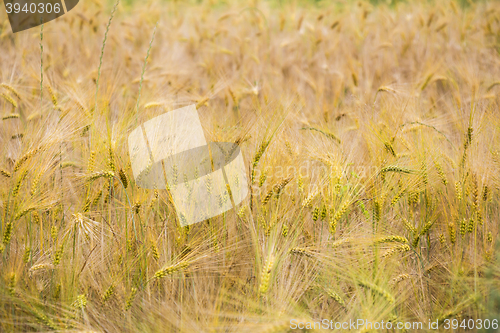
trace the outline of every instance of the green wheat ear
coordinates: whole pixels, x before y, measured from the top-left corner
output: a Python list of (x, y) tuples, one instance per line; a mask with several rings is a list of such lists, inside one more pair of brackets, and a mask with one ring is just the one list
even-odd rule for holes
[(394, 166), (389, 166), (385, 167), (380, 170), (380, 173), (385, 173), (392, 172), (396, 173), (413, 174), (417, 172), (414, 170), (403, 167), (392, 165)]

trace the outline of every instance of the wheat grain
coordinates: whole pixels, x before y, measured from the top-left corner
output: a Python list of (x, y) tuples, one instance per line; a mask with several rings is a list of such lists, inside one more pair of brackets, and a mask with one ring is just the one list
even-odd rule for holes
[(474, 210), (477, 211), (479, 207), (479, 193), (478, 182), (475, 174), (473, 174), (472, 181), (473, 190), (472, 188), (473, 204)]
[(391, 201), (391, 206), (394, 206), (399, 200), (403, 195), (404, 194), (406, 190), (404, 189), (401, 190), (396, 194)]
[(322, 134), (328, 138), (334, 141), (339, 144), (341, 143), (341, 140), (334, 134), (330, 132), (318, 129), (319, 128), (309, 127), (303, 127), (302, 130), (309, 130), (318, 132)]
[(52, 103), (53, 103), (54, 107), (56, 107), (58, 106), (58, 102), (57, 97), (55, 94), (51, 85), (47, 85), (47, 89), (50, 95)]
[(410, 275), (405, 273), (404, 273), (395, 277), (391, 280), (391, 284), (398, 284), (398, 283), (410, 278)]
[(391, 242), (408, 243), (408, 241), (405, 237), (396, 235), (389, 235), (391, 236), (386, 236), (379, 238), (374, 241), (374, 244), (387, 243)]
[(423, 227), (420, 233), (421, 236), (427, 234), (429, 232), (435, 221), (428, 221)]
[(90, 198), (87, 198), (85, 202), (85, 204), (82, 209), (82, 212), (85, 213), (89, 212), (91, 204), (91, 202)]
[(3, 177), (10, 178), (11, 176), (11, 175), (8, 171), (1, 169), (0, 170), (0, 175), (5, 176)]
[(333, 226), (337, 224), (337, 223), (347, 211), (350, 205), (350, 203), (349, 201), (345, 201), (335, 213), (331, 219), (330, 222), (331, 227), (332, 225), (331, 231), (335, 232), (334, 231), (335, 229)]
[(288, 251), (292, 254), (303, 255), (301, 256), (312, 257), (313, 255), (314, 254), (310, 251), (304, 248), (293, 248)]
[(478, 225), (483, 225), (483, 218), (482, 214), (480, 210), (477, 210), (475, 213)]
[(252, 185), (255, 181), (256, 167), (257, 167), (264, 153), (269, 145), (270, 141), (271, 140), (263, 140), (260, 145), (254, 156), (252, 163), (251, 182)]
[(470, 218), (467, 226), (467, 232), (469, 233), (473, 233), (475, 225), (475, 222), (473, 218)]
[(259, 292), (261, 295), (266, 294), (269, 288), (270, 280), (271, 275), (274, 264), (274, 255), (270, 254), (265, 263), (261, 274), (261, 280), (259, 288)]
[(446, 179), (446, 175), (444, 173), (442, 166), (436, 161), (434, 161), (434, 162), (436, 169), (437, 172), (442, 182), (445, 186), (448, 184), (448, 180)]
[(332, 219), (331, 220), (329, 224), (329, 231), (332, 236), (334, 236), (336, 232), (337, 224), (338, 220)]
[(417, 204), (419, 201), (419, 192), (417, 191), (411, 191), (409, 194), (408, 202), (410, 205), (415, 204)]
[(304, 189), (304, 184), (302, 176), (299, 175), (299, 176), (297, 180), (297, 184), (299, 193), (302, 193)]
[(28, 263), (31, 257), (31, 249), (30, 247), (26, 247), (25, 250), (23, 257), (23, 261), (24, 263)]
[(157, 107), (161, 107), (165, 104), (164, 103), (158, 102), (151, 102), (144, 105), (145, 110), (146, 109), (148, 109)]
[(444, 234), (441, 233), (439, 236), (439, 240), (441, 244), (445, 244), (446, 240)]
[(473, 129), (471, 125), (470, 124), (467, 130), (466, 139), (466, 147), (467, 147), (472, 143), (473, 137)]
[(36, 224), (40, 224), (41, 218), (39, 214), (37, 214), (39, 213), (35, 211), (32, 215), (33, 217), (33, 222)]
[(484, 202), (488, 201), (489, 195), (489, 189), (487, 185), (484, 185), (483, 188), (482, 198)]
[(398, 173), (400, 173), (411, 174), (416, 172), (414, 170), (398, 166), (392, 165), (393, 166), (389, 166), (382, 168), (380, 172), (383, 173), (393, 172)]
[(110, 171), (99, 171), (101, 172), (96, 172), (88, 176), (87, 181), (91, 182), (96, 180), (100, 178), (106, 178), (110, 179), (115, 177), (115, 176), (114, 172)]
[(53, 261), (53, 265), (55, 266), (59, 265), (60, 261), (61, 261), (64, 250), (64, 246), (62, 243), (59, 248), (55, 251)]
[(88, 165), (87, 169), (89, 173), (93, 173), (94, 171), (95, 159), (95, 155), (96, 155), (95, 151), (91, 151), (89, 157), (88, 161)]
[(289, 229), (287, 225), (283, 224), (282, 226), (282, 230), (281, 233), (283, 237), (287, 237)]
[(114, 295), (115, 291), (115, 287), (112, 283), (106, 290), (104, 294), (102, 295), (102, 299), (103, 303), (105, 303)]
[(38, 264), (31, 266), (29, 270), (30, 274), (32, 274), (35, 272), (47, 269), (52, 269), (55, 267), (51, 264), (43, 263), (42, 264)]
[(404, 218), (401, 218), (401, 220), (405, 228), (412, 233), (416, 233), (417, 231), (417, 229), (412, 225)]
[(128, 187), (128, 182), (127, 178), (123, 169), (120, 169), (119, 172), (119, 177), (125, 189)]
[(450, 241), (453, 245), (456, 241), (456, 231), (455, 224), (451, 222), (448, 225), (448, 232), (450, 240)]
[(154, 276), (156, 279), (160, 279), (168, 275), (171, 275), (177, 272), (184, 270), (189, 267), (190, 263), (189, 261), (182, 261), (180, 262), (172, 265), (157, 271)]
[(412, 243), (412, 247), (416, 248), (417, 247), (420, 240), (421, 235), (419, 234), (417, 234), (414, 238)]
[(88, 302), (85, 294), (81, 294), (79, 295), (78, 295), (74, 303), (74, 305), (75, 307), (83, 310), (87, 305)]
[(139, 214), (140, 213), (141, 203), (137, 201), (132, 208), (133, 211), (137, 214)]
[(427, 166), (425, 161), (422, 161), (421, 164), (421, 175), (423, 184), (426, 185), (428, 184), (428, 179)]
[(467, 221), (464, 217), (461, 221), (460, 226), (460, 233), (462, 236), (466, 236), (465, 235), (467, 231)]
[(3, 243), (5, 246), (9, 244), (11, 239), (12, 234), (13, 224), (12, 222), (7, 222), (6, 226), (5, 227), (4, 235), (3, 239)]
[(2, 120), (17, 119), (21, 118), (20, 117), (20, 115), (18, 114), (13, 113), (15, 114), (10, 114), (3, 117), (2, 116)]
[(313, 211), (312, 218), (313, 221), (317, 221), (319, 217), (320, 213), (320, 211), (319, 207), (315, 207)]
[(108, 163), (110, 170), (114, 173), (116, 173), (116, 167), (114, 161), (114, 153), (111, 142), (108, 148)]
[(35, 315), (41, 323), (42, 323), (51, 329), (56, 331), (60, 330), (60, 327), (57, 326), (54, 322), (54, 321), (49, 318), (44, 314), (34, 307), (33, 306), (33, 311)]
[(18, 91), (12, 86), (8, 84), (4, 83), (3, 82), (0, 86), (8, 90), (13, 94), (15, 95), (18, 100), (21, 100), (21, 97)]
[(267, 173), (265, 172), (264, 172), (260, 175), (259, 182), (259, 187), (262, 187), (265, 182), (267, 177)]
[(244, 218), (245, 214), (247, 211), (248, 207), (244, 205), (238, 210), (237, 214), (240, 218)]
[(318, 193), (319, 192), (313, 192), (303, 201), (302, 206), (305, 207), (310, 207), (314, 198), (315, 198)]
[(11, 104), (13, 109), (17, 108), (17, 106), (18, 106), (16, 101), (10, 96), (6, 94), (2, 93), (1, 92), (0, 96), (4, 98), (5, 100)]
[(373, 221), (378, 222), (380, 221), (381, 215), (381, 205), (379, 201), (375, 199), (373, 203)]
[(289, 178), (282, 179), (279, 183), (275, 185), (274, 190), (277, 195), (279, 195), (283, 189), (293, 178), (294, 177), (287, 177)]
[(12, 191), (12, 197), (15, 198), (16, 198), (19, 193), (22, 183), (25, 179), (27, 177), (28, 171), (29, 170), (25, 170), (20, 176), (15, 185)]
[(32, 157), (37, 153), (40, 151), (44, 151), (42, 150), (44, 149), (38, 148), (35, 149), (30, 151), (24, 155), (19, 159), (18, 159), (14, 165), (14, 169), (12, 170), (15, 172), (17, 172), (26, 161)]
[(18, 220), (32, 211), (36, 209), (36, 206), (33, 206), (26, 208), (15, 215), (14, 220)]
[(262, 201), (262, 205), (266, 205), (270, 200), (271, 199), (274, 192), (274, 188), (272, 188), (272, 189), (268, 191), (266, 195), (263, 199)]
[(133, 287), (132, 286), (131, 291), (126, 301), (125, 307), (125, 311), (129, 310), (131, 308), (133, 301), (134, 300), (136, 295), (138, 291), (137, 288)]
[(38, 188), (38, 187), (42, 173), (38, 173), (36, 177), (34, 179), (31, 188), (30, 192), (31, 196), (32, 196), (36, 195)]
[(153, 257), (155, 260), (159, 260), (159, 258), (160, 258), (158, 249), (155, 243), (153, 241), (151, 244), (151, 253)]
[(57, 240), (58, 233), (58, 229), (56, 225), (54, 225), (51, 227), (51, 231), (50, 233), (51, 237), (54, 242)]
[(15, 296), (15, 290), (17, 281), (17, 277), (16, 273), (12, 272), (10, 275), (9, 279), (8, 288), (9, 293), (11, 296)]
[(458, 181), (456, 182), (455, 183), (455, 193), (458, 201), (461, 201), (462, 197), (462, 188), (461, 183), (462, 182)]
[(327, 215), (327, 209), (325, 204), (323, 204), (320, 212), (320, 217), (323, 222), (326, 219)]
[[(92, 201), (92, 205), (95, 206), (97, 206), (102, 196), (103, 190), (99, 190), (98, 192)], [(85, 207), (87, 207), (86, 205)]]
[(389, 249), (384, 253), (383, 252), (382, 257), (387, 258), (385, 257), (391, 256), (397, 253), (403, 253), (409, 251), (410, 251), (410, 246), (407, 244), (401, 244), (403, 245), (398, 245), (393, 247)]
[(326, 291), (328, 296), (329, 296), (334, 300), (340, 305), (343, 307), (345, 307), (345, 302), (339, 294), (332, 289), (330, 288), (329, 287)]

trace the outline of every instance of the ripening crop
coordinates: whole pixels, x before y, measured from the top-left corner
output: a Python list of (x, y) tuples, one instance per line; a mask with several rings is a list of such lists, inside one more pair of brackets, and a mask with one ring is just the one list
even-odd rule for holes
[[(422, 322), (426, 326), (429, 321), (494, 319), (500, 312), (500, 241), (500, 5), (498, 1), (220, 1), (81, 1), (74, 10), (55, 20), (13, 35), (5, 11), (0, 12), (0, 332), (289, 332), (292, 319), (295, 323), (326, 319), (338, 322), (360, 319), (375, 322)], [(249, 194), (240, 205), (215, 217), (185, 227), (179, 219), (171, 194), (175, 187), (145, 189), (139, 186), (132, 169), (128, 144), (129, 133), (157, 115), (195, 104), (207, 141), (236, 143), (242, 150)], [(215, 191), (215, 181), (208, 177), (204, 191)], [(180, 180), (187, 177), (181, 168), (171, 171)]]

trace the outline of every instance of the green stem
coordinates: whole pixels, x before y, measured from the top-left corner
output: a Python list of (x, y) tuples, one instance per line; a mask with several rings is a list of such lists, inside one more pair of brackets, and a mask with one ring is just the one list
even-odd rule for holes
[(144, 62), (142, 70), (140, 82), (139, 87), (138, 97), (136, 105), (136, 126), (138, 125), (138, 121), (139, 105), (141, 94), (144, 76), (146, 67), (154, 39), (155, 37), (156, 31), (159, 21), (157, 21), (153, 31), (153, 34), (149, 44), (149, 46)]
[(105, 33), (101, 50), (99, 66), (98, 67), (98, 73), (96, 81), (96, 85), (95, 102), (94, 108), (91, 112), (91, 126), (92, 130), (90, 131), (90, 141), (89, 146), (92, 147), (92, 131), (94, 129), (93, 125), (94, 121), (93, 122), (94, 114), (97, 109), (98, 100), (99, 80), (100, 82), (101, 71), (103, 60), (104, 51), (110, 26), (120, 0), (117, 0), (112, 10), (106, 29)]

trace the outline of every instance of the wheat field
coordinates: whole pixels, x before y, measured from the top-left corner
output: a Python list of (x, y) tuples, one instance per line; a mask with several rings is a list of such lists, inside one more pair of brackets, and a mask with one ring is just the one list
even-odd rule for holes
[[(293, 332), (292, 322), (368, 320), (374, 322), (422, 322), (425, 332), (429, 321), (466, 320), (499, 319), (500, 307), (500, 8), (499, 1), (340, 1), (336, 2), (284, 1), (154, 1), (114, 3), (96, 0), (80, 2), (77, 8), (57, 20), (13, 35), (3, 8), (0, 13), (0, 332)], [(241, 147), (247, 169), (250, 195), (235, 210), (183, 228), (167, 190), (141, 189), (133, 179), (127, 137), (134, 128), (160, 114), (195, 103), (208, 141), (235, 142)], [(381, 329), (358, 327), (351, 331), (410, 332), (415, 329)], [(320, 326), (308, 331), (331, 331)]]

